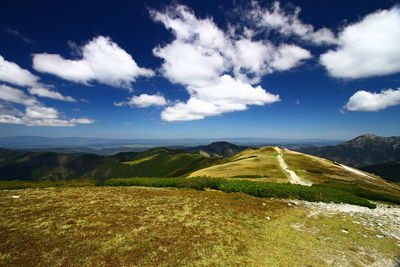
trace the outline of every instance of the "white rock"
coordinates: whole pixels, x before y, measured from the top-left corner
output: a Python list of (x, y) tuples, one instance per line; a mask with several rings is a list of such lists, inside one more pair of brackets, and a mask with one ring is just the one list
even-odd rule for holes
[(13, 194), (12, 198), (16, 199), (20, 198), (20, 196), (14, 195)]

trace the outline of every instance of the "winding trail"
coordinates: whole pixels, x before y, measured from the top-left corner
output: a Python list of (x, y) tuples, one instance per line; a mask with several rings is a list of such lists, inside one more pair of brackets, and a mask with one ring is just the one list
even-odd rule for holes
[(290, 181), (288, 181), (292, 184), (297, 184), (307, 186), (311, 186), (312, 184), (310, 181), (300, 178), (295, 172), (289, 169), (287, 164), (286, 163), (283, 158), (283, 153), (282, 149), (278, 147), (274, 147), (278, 154), (278, 160), (283, 171), (284, 171), (288, 173), (290, 177)]

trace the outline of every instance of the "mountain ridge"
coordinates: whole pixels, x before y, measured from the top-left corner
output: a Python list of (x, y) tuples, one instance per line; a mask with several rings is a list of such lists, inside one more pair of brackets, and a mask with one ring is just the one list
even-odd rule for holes
[(351, 166), (358, 167), (392, 161), (400, 160), (400, 137), (398, 136), (385, 137), (372, 134), (364, 134), (366, 135), (361, 135), (351, 140), (335, 146), (314, 147), (302, 148), (298, 149), (297, 151), (316, 156), (321, 157), (340, 162)]

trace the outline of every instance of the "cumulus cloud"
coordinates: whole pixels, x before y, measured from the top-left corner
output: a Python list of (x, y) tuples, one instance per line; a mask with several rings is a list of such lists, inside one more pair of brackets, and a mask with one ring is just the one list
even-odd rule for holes
[(275, 1), (270, 8), (261, 8), (257, 1), (252, 1), (252, 9), (247, 13), (245, 17), (251, 24), (251, 26), (256, 27), (258, 31), (266, 32), (274, 31), (286, 37), (290, 37), (293, 36), (316, 45), (329, 45), (336, 44), (337, 40), (333, 32), (326, 28), (322, 28), (316, 31), (312, 25), (303, 23), (299, 16), (301, 10), (299, 7), (295, 7), (293, 11), (286, 11), (282, 9), (279, 2)]
[(217, 51), (200, 46), (193, 45), (177, 40), (162, 48), (158, 48), (154, 50), (154, 54), (159, 57), (165, 59), (162, 67), (164, 76), (168, 78), (171, 82), (178, 83), (185, 85), (190, 85), (203, 86), (211, 84), (218, 78), (220, 73), (225, 69), (223, 56)]
[(229, 29), (225, 32), (217, 26), (211, 18), (198, 19), (190, 8), (182, 5), (172, 5), (162, 12), (152, 10), (151, 14), (154, 20), (160, 22), (174, 34), (175, 38), (172, 42), (163, 46), (156, 47), (153, 51), (155, 55), (163, 59), (161, 71), (164, 76), (172, 82), (184, 85), (189, 95), (188, 102), (180, 102), (166, 108), (161, 115), (162, 119), (169, 121), (177, 121), (202, 119), (208, 116), (216, 115), (226, 112), (245, 110), (250, 105), (264, 105), (279, 101), (279, 96), (271, 94), (259, 86), (253, 87), (260, 81), (262, 76), (269, 73), (288, 70), (298, 66), (305, 60), (311, 57), (310, 52), (293, 44), (285, 44), (276, 45), (268, 40), (256, 40), (252, 38), (251, 30), (242, 29), (243, 34), (233, 34), (237, 29)]
[(389, 10), (381, 10), (368, 15), (361, 20), (344, 28), (339, 35), (339, 46), (336, 50), (331, 50), (320, 56), (320, 63), (325, 66), (331, 76), (339, 78), (347, 78), (352, 79), (386, 75), (400, 72), (400, 7), (396, 6)]
[(400, 105), (400, 87), (396, 90), (390, 89), (386, 90), (382, 90), (380, 93), (364, 91), (364, 90), (357, 91), (353, 96), (351, 96), (344, 108), (350, 111), (378, 111), (387, 108), (391, 106)]
[(135, 81), (137, 77), (142, 76), (147, 77), (154, 76), (154, 71), (139, 67), (130, 54), (121, 48), (108, 37), (102, 36), (98, 36), (79, 48), (82, 59), (66, 59), (57, 54), (35, 54), (33, 57), (33, 67), (38, 71), (52, 74), (64, 79), (85, 84), (89, 84), (92, 80), (115, 87), (131, 89), (131, 83)]
[(60, 93), (49, 89), (44, 87), (33, 87), (28, 90), (31, 95), (35, 95), (41, 97), (49, 98), (63, 101), (72, 102), (77, 102), (76, 99), (75, 99), (70, 96), (65, 96)]
[(5, 60), (0, 54), (0, 81), (6, 82), (12, 84), (20, 86), (34, 86), (38, 84), (39, 78), (27, 70), (20, 67), (16, 64), (12, 62)]
[[(15, 85), (27, 87), (32, 87), (28, 90), (31, 95), (36, 95), (40, 97), (45, 97), (65, 101), (72, 102), (76, 102), (76, 100), (70, 96), (65, 96), (58, 92), (48, 89), (49, 85), (42, 84), (39, 80), (39, 78), (27, 70), (20, 67), (15, 63), (6, 60), (0, 55), (0, 81), (6, 82)], [(21, 93), (23, 93), (23, 97), (30, 100), (35, 99), (35, 98), (27, 96), (21, 91), (4, 85), (0, 85), (1, 86), (1, 90), (4, 96), (0, 96), (0, 100), (1, 99), (8, 101), (16, 102), (12, 100), (2, 99), (8, 97), (18, 98), (22, 102), (22, 97)], [(23, 102), (18, 104), (24, 104)]]
[(5, 85), (0, 85), (0, 99), (5, 101), (24, 105), (28, 106), (33, 105), (37, 105), (39, 102), (33, 97), (25, 94), (22, 90), (18, 89)]
[(198, 19), (188, 7), (181, 5), (172, 5), (163, 12), (151, 11), (154, 20), (163, 23), (166, 28), (172, 31), (176, 39), (172, 42), (162, 47), (158, 47), (153, 50), (154, 54), (164, 60), (162, 67), (163, 75), (173, 82), (189, 86), (205, 86), (217, 83), (221, 74), (232, 71), (236, 78), (252, 83), (258, 83), (263, 75), (276, 71), (287, 70), (300, 65), (302, 61), (311, 57), (309, 51), (294, 45), (282, 45), (277, 47), (268, 40), (256, 41), (245, 36), (235, 35), (230, 32), (224, 32), (215, 24), (211, 18)]
[(115, 103), (116, 106), (121, 106), (126, 105), (135, 106), (139, 107), (144, 108), (152, 106), (163, 106), (167, 105), (167, 101), (166, 100), (161, 94), (151, 95), (146, 94), (142, 94), (138, 96), (132, 96), (127, 102), (123, 102)]
[[(30, 126), (75, 126), (79, 124), (87, 124), (94, 123), (94, 121), (87, 118), (78, 118), (66, 119), (54, 108), (45, 106), (36, 99), (35, 97), (27, 95), (24, 91), (5, 85), (0, 85), (0, 100), (7, 104), (0, 109), (0, 123), (19, 124)], [(15, 108), (11, 103), (23, 105), (25, 108), (25, 113)]]
[(191, 98), (185, 103), (180, 102), (172, 106), (166, 108), (161, 115), (162, 119), (168, 121), (177, 121), (198, 120), (209, 116), (221, 114), (227, 112), (246, 110), (248, 105), (261, 105), (270, 104), (281, 100), (279, 96), (268, 93), (260, 86), (254, 87), (239, 80), (235, 79), (228, 75), (223, 75), (216, 84), (204, 87), (189, 87)]

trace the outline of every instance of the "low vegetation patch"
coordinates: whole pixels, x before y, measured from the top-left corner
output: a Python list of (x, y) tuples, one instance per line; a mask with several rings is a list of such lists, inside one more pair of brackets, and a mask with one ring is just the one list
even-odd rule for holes
[(320, 186), (324, 186), (351, 193), (351, 194), (364, 198), (371, 200), (387, 202), (398, 204), (400, 205), (400, 197), (386, 193), (373, 191), (363, 188), (356, 184), (351, 184), (332, 182), (327, 182)]
[(245, 181), (234, 181), (230, 180), (205, 177), (195, 177), (193, 178), (116, 178), (105, 181), (104, 185), (109, 186), (139, 186), (162, 187), (193, 188), (191, 189), (202, 190), (209, 188), (229, 193), (236, 192), (263, 198), (297, 199), (317, 202), (318, 201), (324, 202), (345, 203), (363, 206), (375, 209), (376, 205), (370, 202), (362, 196), (358, 196), (349, 192), (343, 191), (325, 186), (314, 185), (310, 187), (290, 184), (280, 184), (263, 182)]

